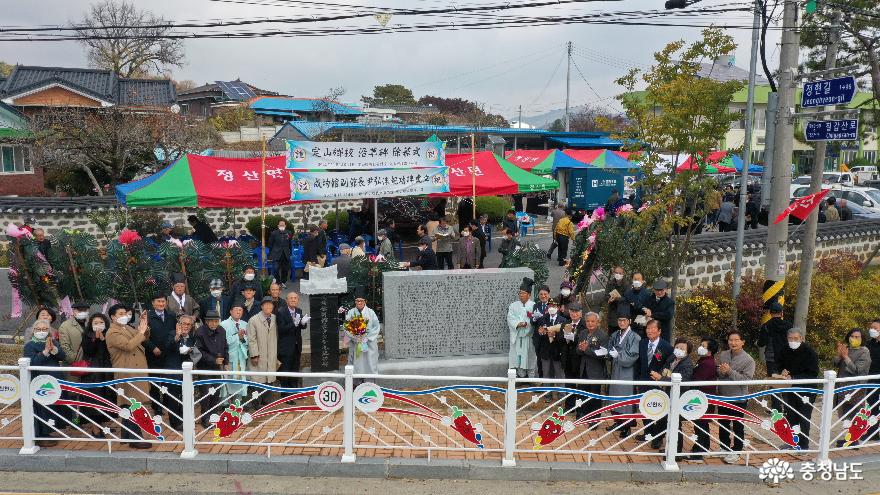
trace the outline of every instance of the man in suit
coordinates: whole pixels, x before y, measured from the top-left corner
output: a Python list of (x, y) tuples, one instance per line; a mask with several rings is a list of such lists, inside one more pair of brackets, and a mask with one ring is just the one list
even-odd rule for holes
[(172, 291), (167, 297), (167, 305), (168, 309), (177, 315), (184, 315), (193, 317), (195, 321), (199, 319), (199, 305), (187, 292), (186, 278), (181, 274), (173, 274), (172, 281), (173, 279)]
[(223, 290), (223, 283), (221, 279), (214, 279), (210, 281), (209, 290), (209, 296), (199, 303), (199, 312), (203, 319), (206, 312), (210, 310), (215, 312), (220, 320), (227, 318), (229, 313), (230, 305), (232, 303), (231, 298), (224, 297)]
[[(563, 328), (570, 321), (558, 313), (558, 304), (553, 299), (548, 299), (546, 303), (540, 303), (544, 309), (533, 330), (538, 336), (533, 338), (537, 357), (544, 377), (551, 379), (561, 379), (566, 378), (565, 366), (568, 353), (567, 342), (573, 342), (577, 332), (570, 326), (567, 333)], [(549, 297), (549, 288), (543, 286), (539, 292), (539, 299), (543, 293)], [(533, 310), (533, 317), (538, 310), (538, 303)]]
[[(280, 364), (278, 371), (283, 372), (299, 372), (302, 352), (302, 332), (306, 327), (310, 319), (309, 315), (303, 315), (302, 309), (298, 308), (299, 296), (296, 292), (289, 292), (286, 297), (286, 304), (276, 308), (278, 339), (277, 350), (278, 360)], [(300, 379), (280, 376), (279, 380), (282, 387), (291, 388), (299, 386)]]
[(256, 300), (257, 288), (257, 284), (252, 282), (247, 282), (241, 285), (241, 296), (242, 300), (241, 304), (243, 308), (243, 313), (242, 320), (249, 321), (251, 317), (259, 313), (261, 309), (260, 306), (260, 302)]
[[(639, 341), (639, 374), (636, 380), (643, 381), (652, 381), (651, 372), (661, 373), (665, 362), (673, 352), (671, 344), (660, 336), (661, 332), (659, 322), (655, 319), (650, 319), (646, 325), (646, 338)], [(663, 419), (654, 421), (646, 425), (646, 433), (651, 435), (651, 446), (656, 449), (660, 447), (662, 436), (666, 428), (666, 421), (665, 416)], [(659, 387), (651, 386), (644, 386), (640, 388), (643, 392)], [(646, 441), (645, 435), (639, 435), (639, 441)]]
[(666, 281), (662, 279), (658, 279), (654, 283), (653, 287), (654, 297), (648, 297), (644, 305), (643, 312), (647, 319), (656, 319), (660, 326), (660, 336), (668, 343), (671, 339), (671, 323), (674, 313), (674, 302), (667, 294), (668, 285)]
[[(164, 295), (156, 295), (151, 302), (153, 308), (148, 314), (149, 338), (143, 341), (144, 349), (149, 369), (164, 369), (166, 344), (169, 338), (173, 337), (176, 331), (177, 315), (167, 308), (167, 301)], [(164, 410), (160, 405), (168, 407), (167, 401), (174, 399), (167, 399), (165, 394), (161, 393), (159, 389), (160, 384), (151, 383), (150, 394), (155, 414), (161, 416)], [(165, 375), (152, 375), (165, 379)]]
[(539, 333), (538, 330), (542, 323), (544, 318), (548, 313), (547, 311), (550, 298), (549, 286), (543, 285), (538, 292), (538, 300), (536, 301), (534, 310), (532, 314), (533, 332), (533, 342), (538, 356), (537, 365), (537, 376), (540, 378), (544, 376), (543, 374), (541, 354), (539, 350), (542, 344), (541, 342), (544, 336)]
[(290, 272), (291, 244), (290, 240), (291, 238), (290, 233), (286, 231), (286, 220), (279, 220), (277, 229), (271, 232), (268, 242), (268, 247), (269, 251), (268, 258), (274, 265), (275, 269), (274, 275), (276, 280), (282, 287), (286, 287)]
[(346, 243), (341, 243), (339, 246), (339, 255), (333, 258), (332, 264), (337, 266), (337, 276), (340, 278), (348, 277), (350, 270), (350, 266), (352, 259), (352, 254), (351, 256), (352, 249), (350, 245)]
[(430, 243), (426, 238), (421, 238), (418, 243), (418, 247), (419, 253), (415, 261), (409, 263), (409, 268), (413, 269), (417, 267), (422, 270), (433, 270), (437, 269), (436, 256), (431, 248)]
[[(605, 348), (608, 344), (608, 334), (600, 328), (598, 313), (591, 312), (586, 315), (584, 326), (577, 331), (576, 346), (576, 352), (580, 358), (577, 374), (574, 378), (594, 380), (602, 380), (607, 379), (607, 371), (605, 355), (596, 355), (597, 350)], [(588, 399), (578, 412), (578, 416), (592, 413), (601, 407), (601, 401), (596, 399)], [(601, 394), (602, 385), (584, 385), (583, 390), (597, 395)]]

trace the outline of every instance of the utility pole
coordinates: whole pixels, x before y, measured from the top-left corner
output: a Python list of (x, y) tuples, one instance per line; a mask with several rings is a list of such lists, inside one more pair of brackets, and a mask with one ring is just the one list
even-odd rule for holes
[(567, 52), (568, 62), (567, 66), (566, 87), (565, 110), (565, 132), (570, 132), (570, 90), (571, 68), (572, 43), (570, 40), (567, 44)]
[(794, 74), (798, 67), (800, 38), (798, 27), (798, 12), (799, 4), (797, 0), (784, 0), (784, 5), (780, 54), (778, 98), (779, 102), (775, 125), (775, 145), (773, 163), (769, 217), (764, 272), (763, 300), (765, 304), (765, 311), (762, 317), (762, 323), (771, 319), (767, 309), (772, 302), (784, 303), (784, 288), (786, 272), (786, 263), (788, 228), (788, 222), (772, 223), (773, 219), (789, 205), (791, 176), (791, 163), (793, 148), (793, 120), (791, 116), (795, 94)]
[[(733, 300), (736, 301), (740, 293), (742, 272), (745, 223), (745, 208), (747, 197), (748, 173), (751, 162), (752, 139), (754, 122), (754, 101), (757, 67), (758, 49), (762, 18), (762, 10), (760, 0), (756, 0), (754, 6), (753, 28), (752, 32), (749, 77), (745, 129), (745, 140), (743, 152), (743, 167), (740, 182), (740, 199), (737, 226), (735, 269), (733, 287)], [(734, 316), (734, 325), (736, 322), (736, 316)]]
[[(818, 207), (810, 213), (806, 220), (806, 226), (803, 239), (798, 286), (797, 292), (798, 296), (793, 321), (794, 326), (805, 332), (809, 305), (811, 284), (813, 272), (818, 221)], [(827, 145), (826, 141), (820, 141), (815, 144), (815, 153), (811, 171), (811, 178), (809, 194), (820, 193)], [(826, 59), (825, 68), (829, 70), (835, 68), (840, 42), (840, 27), (842, 20), (842, 14), (839, 10), (835, 13), (829, 37), (829, 44), (826, 51)], [(825, 107), (826, 111), (833, 110), (833, 107)]]
[(778, 95), (775, 91), (768, 94), (766, 110), (765, 111), (765, 141), (764, 160), (761, 187), (761, 209), (769, 211), (770, 201), (771, 179), (773, 167), (773, 155), (775, 148), (775, 125), (778, 108)]

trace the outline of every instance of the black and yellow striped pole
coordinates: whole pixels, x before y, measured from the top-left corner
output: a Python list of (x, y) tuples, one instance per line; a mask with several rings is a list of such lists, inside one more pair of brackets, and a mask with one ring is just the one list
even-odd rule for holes
[(764, 311), (761, 318), (761, 323), (762, 325), (768, 322), (771, 318), (769, 307), (772, 302), (779, 302), (780, 305), (784, 305), (784, 293), (785, 279), (777, 281), (771, 280), (765, 280), (763, 290), (762, 298)]

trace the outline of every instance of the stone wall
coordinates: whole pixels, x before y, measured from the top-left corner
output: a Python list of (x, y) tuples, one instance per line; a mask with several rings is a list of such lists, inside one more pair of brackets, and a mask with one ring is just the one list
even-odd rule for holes
[[(736, 247), (735, 242), (735, 232), (720, 234), (706, 234), (695, 238), (688, 264), (679, 272), (679, 287), (683, 289), (712, 285), (723, 282), (728, 273), (732, 275), (735, 268)], [(850, 222), (840, 222), (829, 224), (820, 224), (816, 244), (816, 260), (834, 253), (843, 253), (857, 256), (862, 261), (866, 261), (874, 250), (880, 245), (880, 222), (873, 220), (859, 220)], [(765, 258), (766, 228), (747, 231), (743, 249), (743, 276), (750, 276), (763, 271)], [(787, 246), (786, 261), (790, 269), (792, 264), (800, 262), (803, 227), (794, 232), (795, 226), (790, 226), (791, 238)]]
[[(11, 223), (20, 224), (26, 217), (35, 219), (34, 227), (44, 228), (50, 235), (60, 229), (73, 229), (84, 230), (95, 235), (100, 235), (98, 228), (89, 218), (89, 214), (94, 211), (105, 211), (119, 206), (94, 206), (90, 207), (50, 208), (45, 207), (27, 208), (0, 208), (0, 225)], [(319, 203), (291, 205), (267, 208), (267, 214), (283, 215), (295, 224), (297, 230), (305, 224), (313, 224), (330, 212), (336, 211), (336, 202), (321, 202)], [(206, 213), (210, 224), (218, 235), (237, 234), (245, 232), (245, 224), (251, 218), (260, 215), (260, 208), (236, 208), (234, 212), (233, 226), (223, 233), (219, 228), (224, 221), (224, 209), (207, 209)], [(196, 208), (154, 208), (164, 219), (177, 225), (188, 226), (186, 220), (187, 216), (196, 213)], [(340, 211), (353, 209), (360, 210), (361, 201), (340, 201), (338, 206)]]

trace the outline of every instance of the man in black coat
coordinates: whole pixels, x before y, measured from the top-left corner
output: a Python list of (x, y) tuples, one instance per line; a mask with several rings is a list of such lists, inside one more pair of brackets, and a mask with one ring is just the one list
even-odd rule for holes
[(479, 264), (478, 268), (484, 268), (483, 264), (486, 256), (487, 251), (487, 239), (485, 231), (480, 227), (479, 221), (475, 220), (472, 220), (469, 225), (473, 236), (479, 241), (480, 245), (480, 257)]
[[(302, 309), (298, 308), (299, 296), (296, 292), (289, 292), (286, 297), (286, 306), (276, 309), (277, 335), (277, 358), (280, 365), (278, 372), (299, 372), (300, 368), (302, 349), (302, 331), (306, 329), (311, 316), (303, 315)], [(298, 386), (299, 380), (294, 378), (286, 377), (278, 377), (282, 387), (293, 388)]]
[[(667, 360), (673, 353), (673, 347), (669, 342), (661, 337), (661, 330), (659, 321), (652, 319), (647, 322), (645, 330), (647, 338), (639, 340), (639, 363), (637, 381), (652, 381), (651, 372), (661, 373)], [(661, 442), (661, 436), (665, 432), (667, 423), (665, 417), (647, 424), (646, 433), (652, 435), (651, 444), (652, 448), (659, 449)], [(641, 386), (642, 392), (660, 387), (654, 386)], [(640, 441), (646, 441), (639, 436)]]
[(253, 282), (242, 284), (241, 291), (241, 304), (244, 310), (242, 318), (246, 322), (250, 320), (251, 317), (261, 312), (260, 302), (256, 299), (257, 289), (257, 284)]
[[(573, 378), (596, 380), (603, 380), (608, 378), (605, 351), (608, 345), (609, 336), (604, 330), (600, 329), (599, 315), (591, 311), (585, 318), (585, 323), (580, 325), (577, 331), (576, 346), (576, 353), (580, 357), (577, 375)], [(596, 399), (587, 399), (583, 406), (578, 412), (579, 417), (601, 408), (601, 401)], [(585, 385), (582, 390), (598, 395), (602, 392), (602, 385)], [(598, 349), (603, 349), (604, 354), (595, 354)]]
[(289, 277), (290, 271), (291, 245), (291, 238), (290, 234), (286, 229), (286, 221), (280, 220), (278, 223), (277, 229), (271, 232), (268, 242), (268, 260), (272, 262), (275, 268), (274, 276), (277, 282), (284, 288)]
[(195, 239), (200, 241), (205, 244), (210, 244), (218, 241), (217, 237), (209, 225), (205, 222), (201, 220), (195, 215), (189, 215), (188, 221), (194, 230), (192, 237)]
[[(196, 346), (196, 339), (193, 330), (195, 318), (188, 315), (179, 315), (176, 322), (175, 331), (168, 335), (163, 351), (164, 357), (164, 369), (182, 370), (183, 362), (199, 363), (201, 359), (201, 352)], [(175, 430), (182, 432), (182, 419), (183, 415), (182, 400), (182, 386), (178, 384), (168, 383), (163, 385), (167, 388), (166, 400), (164, 404), (168, 409), (168, 423)]]
[[(201, 354), (201, 358), (194, 364), (195, 369), (204, 370), (222, 371), (229, 362), (228, 347), (225, 329), (220, 326), (220, 316), (213, 308), (202, 311), (202, 318), (205, 324), (196, 331), (195, 345)], [(220, 413), (215, 409), (220, 400), (220, 388), (213, 385), (202, 385), (201, 390), (203, 398), (200, 402), (201, 408), (201, 423), (204, 428), (209, 428), (211, 414)], [(210, 392), (213, 387), (214, 393)]]
[(764, 358), (768, 375), (776, 374), (782, 370), (777, 363), (779, 358), (788, 346), (788, 331), (793, 327), (792, 323), (783, 319), (783, 306), (779, 303), (775, 301), (769, 305), (770, 319), (760, 327), (757, 344), (759, 348), (763, 348), (764, 354)]
[(218, 314), (219, 318), (224, 319), (228, 317), (232, 298), (225, 297), (223, 293), (223, 283), (221, 279), (214, 279), (210, 281), (209, 290), (209, 296), (199, 302), (199, 312), (202, 320), (206, 320), (204, 316), (205, 312), (211, 310)]
[[(566, 378), (573, 379), (580, 378), (580, 369), (582, 361), (581, 357), (577, 352), (576, 341), (577, 343), (577, 335), (586, 328), (583, 316), (583, 308), (577, 301), (573, 301), (567, 306), (568, 316), (567, 322), (564, 326), (570, 325), (571, 332), (573, 336), (570, 341), (566, 340), (566, 353), (564, 357), (564, 369)], [(584, 398), (574, 395), (570, 395), (566, 400), (566, 409), (571, 409), (576, 407), (576, 401)], [(578, 385), (571, 387), (583, 390), (588, 390), (588, 386)], [(578, 416), (582, 415), (583, 406), (584, 402), (577, 412)], [(560, 308), (559, 315), (564, 315)]]
[[(164, 294), (156, 294), (151, 302), (153, 309), (148, 314), (149, 338), (143, 341), (144, 349), (149, 369), (165, 369), (165, 353), (168, 336), (173, 336), (176, 330), (177, 314), (167, 309), (167, 301)], [(161, 416), (164, 410), (159, 404), (168, 407), (170, 401), (165, 394), (161, 393), (159, 388), (163, 384), (151, 383), (150, 394), (153, 405), (154, 413)], [(166, 378), (166, 375), (150, 375), (156, 377)]]
[[(787, 345), (779, 354), (776, 362), (779, 372), (772, 375), (772, 378), (787, 380), (814, 379), (820, 376), (819, 362), (817, 354), (814, 349), (805, 342), (801, 330), (791, 327), (786, 333), (787, 339)], [(781, 398), (785, 409), (785, 416), (792, 427), (799, 426), (800, 430), (798, 442), (799, 447), (803, 450), (809, 449), (810, 418), (817, 401), (817, 396), (813, 394), (784, 393)]]
[(437, 269), (436, 256), (431, 248), (430, 242), (425, 238), (419, 240), (418, 245), (419, 253), (415, 261), (409, 263), (410, 268), (417, 267), (423, 270), (433, 270)]
[[(536, 321), (535, 328), (536, 338), (533, 339), (536, 354), (541, 363), (541, 369), (544, 377), (551, 379), (561, 379), (566, 378), (565, 366), (568, 353), (567, 342), (573, 342), (576, 332), (572, 329), (570, 339), (565, 338), (564, 326), (570, 321), (558, 313), (558, 303), (550, 298), (546, 303), (541, 303), (545, 313)], [(540, 292), (546, 292), (549, 297), (549, 289), (543, 286)], [(551, 397), (547, 396), (548, 402)]]
[(656, 319), (660, 326), (660, 335), (668, 344), (671, 339), (671, 323), (675, 310), (675, 303), (667, 294), (668, 285), (666, 281), (662, 279), (657, 279), (654, 283), (653, 287), (654, 297), (648, 297), (643, 306), (643, 312), (647, 319)]

